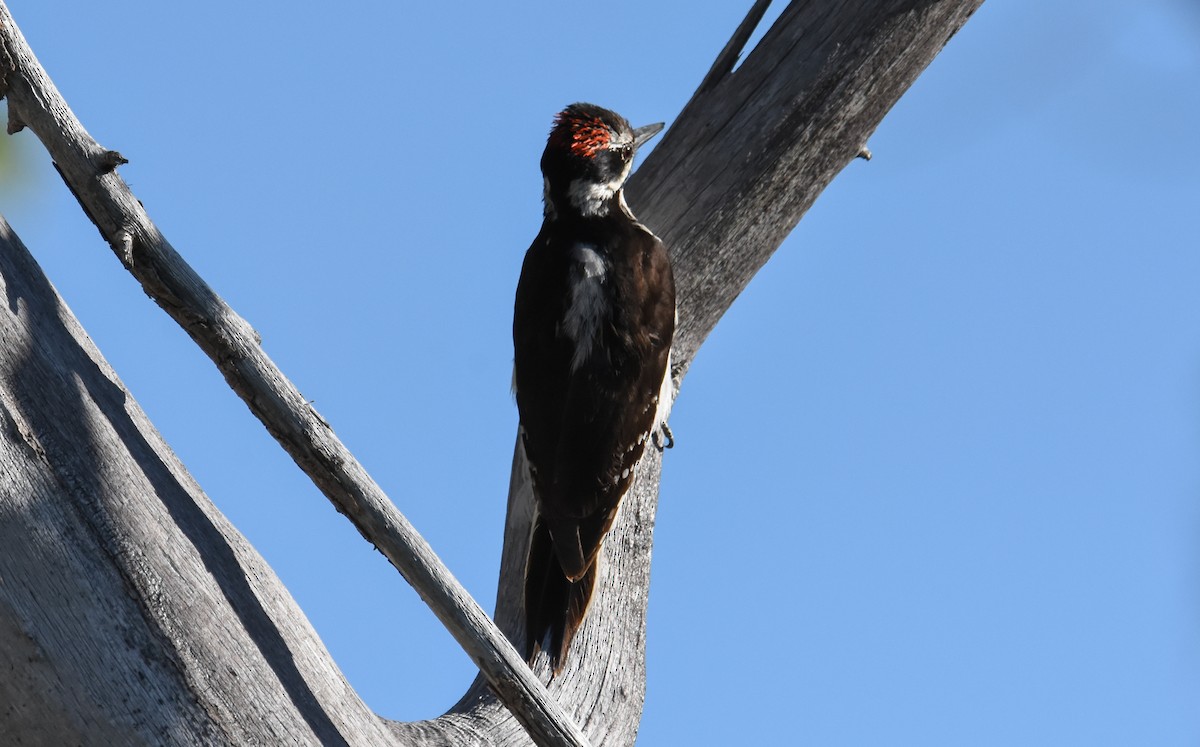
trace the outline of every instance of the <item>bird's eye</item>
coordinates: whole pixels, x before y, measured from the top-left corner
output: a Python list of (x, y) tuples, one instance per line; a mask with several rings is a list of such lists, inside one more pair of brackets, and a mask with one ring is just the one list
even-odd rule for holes
[(632, 154), (632, 148), (627, 145), (621, 146), (617, 149), (618, 156), (623, 160), (627, 161), (631, 158)]

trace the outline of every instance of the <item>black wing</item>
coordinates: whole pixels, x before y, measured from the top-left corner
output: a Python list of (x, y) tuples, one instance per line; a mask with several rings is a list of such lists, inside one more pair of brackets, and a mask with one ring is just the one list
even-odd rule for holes
[(586, 358), (575, 361), (575, 343), (562, 329), (571, 279), (578, 272), (570, 246), (544, 229), (526, 256), (518, 289), (514, 325), (516, 395), (521, 417), (523, 442), (531, 469), (538, 511), (526, 580), (526, 603), (531, 653), (549, 632), (551, 656), (559, 663), (586, 609), (594, 583), (596, 558), (657, 421), (658, 398), (667, 369), (674, 328), (674, 286), (667, 254), (656, 237), (632, 222), (613, 245), (601, 247), (611, 266), (606, 278), (609, 303), (595, 342)]

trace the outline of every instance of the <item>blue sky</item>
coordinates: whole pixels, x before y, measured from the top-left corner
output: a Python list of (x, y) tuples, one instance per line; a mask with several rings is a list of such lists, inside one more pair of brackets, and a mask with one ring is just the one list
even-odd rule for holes
[[(648, 638), (648, 694), (640, 744), (985, 745), (1193, 745), (1200, 741), (1200, 293), (1199, 8), (1182, 0), (1072, 4), (992, 0), (981, 9), (888, 116), (869, 143), (875, 160), (850, 164), (718, 326), (693, 365), (671, 418), (679, 445), (668, 454), (657, 526)], [(539, 157), (553, 112), (575, 99), (615, 107), (636, 124), (675, 118), (750, 2), (700, 12), (686, 2), (472, 4), (169, 3), (10, 0), (9, 7), (40, 59), (92, 134), (131, 160), (121, 171), (174, 245), (262, 335), (266, 347), (486, 609), (492, 607), (516, 412), (509, 392), (511, 303), (521, 258), (540, 222)], [(3, 210), (121, 376), (208, 493), (282, 576), (354, 686), (380, 714), (401, 719), (432, 717), (453, 704), (471, 678), (473, 667), (412, 591), (289, 462), (185, 335), (143, 295), (90, 226), (28, 133), (21, 134), (21, 181), (0, 191)]]

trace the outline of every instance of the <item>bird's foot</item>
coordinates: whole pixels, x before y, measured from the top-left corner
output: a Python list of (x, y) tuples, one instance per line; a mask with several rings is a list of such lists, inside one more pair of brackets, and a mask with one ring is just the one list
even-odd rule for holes
[(674, 438), (673, 433), (668, 424), (664, 422), (659, 429), (655, 431), (652, 437), (655, 447), (661, 452), (666, 449), (670, 449), (674, 447)]

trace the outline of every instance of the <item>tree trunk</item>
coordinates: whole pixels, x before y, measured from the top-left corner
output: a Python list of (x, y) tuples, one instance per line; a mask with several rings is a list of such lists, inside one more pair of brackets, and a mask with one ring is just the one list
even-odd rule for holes
[[(379, 719), (352, 691), (281, 582), (200, 490), (146, 419), (8, 227), (0, 220), (0, 274), (7, 302), (0, 314), (0, 668), (0, 733), (7, 742), (38, 744), (529, 744), (530, 737), (481, 677), (448, 714), (429, 722), (397, 723)], [(680, 319), (675, 348), (677, 384), (713, 326), (837, 172), (856, 157), (885, 114), (983, 0), (863, 0), (838, 4), (793, 2), (737, 71), (731, 70), (752, 24), (740, 31), (627, 189), (632, 208), (668, 245), (675, 261)], [(645, 680), (643, 650), (652, 536), (661, 460), (650, 452), (607, 540), (595, 600), (568, 658), (567, 669), (548, 686), (592, 744), (633, 744), (641, 714)], [(513, 642), (522, 643), (520, 599), (531, 499), (519, 453), (514, 462), (495, 622)], [(0, 92), (11, 86), (12, 61), (0, 53)]]

